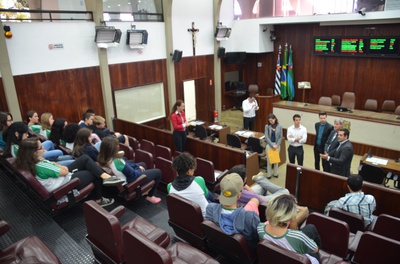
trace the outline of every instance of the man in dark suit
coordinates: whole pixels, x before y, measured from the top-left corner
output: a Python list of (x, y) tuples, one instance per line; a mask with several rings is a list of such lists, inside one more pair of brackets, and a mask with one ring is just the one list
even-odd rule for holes
[[(333, 126), (327, 122), (327, 114), (326, 112), (322, 112), (320, 113), (319, 114), (319, 118), (320, 122), (315, 123), (315, 128), (316, 134), (314, 146), (315, 170), (320, 170), (320, 154), (324, 153), (325, 144), (330, 134), (333, 129)], [(325, 172), (325, 167), (329, 166), (327, 161), (323, 159), (322, 160), (322, 166)]]
[[(339, 143), (337, 135), (339, 130), (343, 128), (343, 119), (341, 118), (336, 118), (334, 121), (334, 128), (330, 133), (324, 147), (324, 151), (321, 153), (328, 153), (329, 156), (333, 156), (336, 150), (336, 149), (339, 145)], [(326, 172), (330, 172), (330, 164), (327, 160), (323, 159), (322, 160), (323, 166), (323, 170)]]
[(349, 139), (349, 130), (345, 129), (340, 129), (337, 136), (338, 137), (339, 145), (336, 149), (333, 156), (329, 156), (329, 153), (320, 154), (321, 158), (326, 160), (331, 163), (331, 173), (344, 176), (346, 177), (350, 176), (350, 172), (351, 162), (354, 154), (353, 147)]

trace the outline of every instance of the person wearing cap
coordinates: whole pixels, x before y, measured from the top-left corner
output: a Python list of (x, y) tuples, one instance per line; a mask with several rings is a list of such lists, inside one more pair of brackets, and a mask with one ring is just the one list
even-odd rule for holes
[(242, 102), (243, 117), (244, 127), (245, 130), (253, 130), (255, 121), (256, 111), (260, 109), (259, 108), (258, 104), (255, 98), (254, 99), (254, 94), (250, 94), (249, 97)]
[(253, 198), (247, 203), (245, 207), (238, 207), (237, 202), (241, 195), (243, 187), (243, 179), (236, 173), (232, 173), (225, 176), (220, 183), (221, 191), (219, 198), (220, 204), (210, 202), (206, 209), (206, 219), (210, 220), (219, 225), (223, 232), (229, 235), (236, 234), (240, 234), (244, 236), (250, 248), (255, 249), (258, 242), (259, 241), (257, 233), (257, 226), (260, 222), (258, 208), (259, 202), (257, 199)]

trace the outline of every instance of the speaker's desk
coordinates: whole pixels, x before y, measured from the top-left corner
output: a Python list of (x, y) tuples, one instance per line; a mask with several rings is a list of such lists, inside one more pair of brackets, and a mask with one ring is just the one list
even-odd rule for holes
[(396, 119), (397, 115), (393, 114), (382, 113), (353, 109), (352, 113), (348, 112), (340, 112), (333, 106), (326, 106), (314, 104), (305, 105), (304, 103), (288, 101), (281, 101), (273, 103), (273, 112), (277, 117), (281, 125), (286, 129), (293, 124), (293, 114), (301, 114), (301, 124), (307, 128), (307, 132), (311, 136), (307, 143), (314, 144), (312, 140), (315, 136), (315, 123), (319, 121), (318, 113), (322, 112), (326, 112), (328, 116), (328, 122), (333, 124), (335, 118), (341, 118), (345, 121), (345, 126), (350, 129), (350, 135), (349, 139), (353, 143), (355, 154), (362, 155), (367, 152), (371, 148), (373, 154), (391, 158), (396, 158), (400, 157), (400, 120)]
[(190, 121), (189, 124), (190, 124), (189, 131), (193, 132), (194, 129), (196, 125), (203, 125), (206, 129), (208, 132), (208, 136), (214, 133), (216, 133), (216, 137), (219, 138), (219, 143), (223, 144), (227, 144), (226, 134), (230, 133), (230, 127), (225, 125), (225, 126), (209, 122), (199, 121), (201, 120), (197, 120), (195, 121)]
[[(375, 156), (368, 158), (368, 154), (366, 154), (361, 158), (360, 163), (360, 165), (364, 164), (368, 164), (377, 166), (382, 168), (386, 173), (391, 172), (395, 174), (400, 175), (400, 164), (399, 160), (397, 163), (394, 159), (389, 159), (381, 157)], [(374, 162), (375, 160), (374, 159), (380, 160), (382, 161), (386, 161), (387, 163), (385, 164)]]

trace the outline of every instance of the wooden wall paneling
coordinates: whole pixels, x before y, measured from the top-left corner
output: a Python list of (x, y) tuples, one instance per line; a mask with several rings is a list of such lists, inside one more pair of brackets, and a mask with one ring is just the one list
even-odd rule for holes
[(4, 89), (3, 85), (2, 78), (0, 78), (0, 111), (7, 112), (9, 112), (9, 110), (6, 98)]
[(64, 117), (70, 122), (80, 122), (83, 112), (90, 108), (94, 109), (97, 113), (104, 116), (104, 108), (98, 67), (92, 67), (88, 68), (82, 68), (59, 71), (38, 73), (25, 75), (15, 76), (14, 79), (22, 116), (25, 118), (28, 111), (33, 109), (37, 111), (39, 116), (45, 112), (51, 112), (55, 118)]

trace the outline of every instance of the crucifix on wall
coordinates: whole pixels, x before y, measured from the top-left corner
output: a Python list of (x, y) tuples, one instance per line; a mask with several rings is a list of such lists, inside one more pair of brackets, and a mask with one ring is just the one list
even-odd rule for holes
[(192, 40), (193, 52), (193, 56), (197, 55), (195, 54), (196, 44), (196, 33), (199, 32), (199, 29), (196, 29), (194, 24), (196, 23), (192, 22), (192, 27), (188, 29), (188, 33), (189, 31), (192, 35)]

